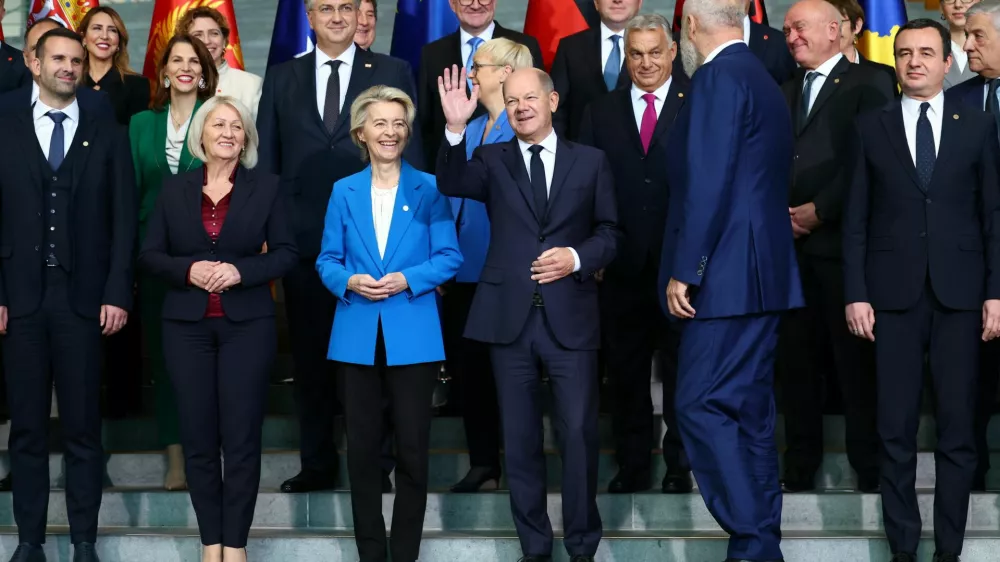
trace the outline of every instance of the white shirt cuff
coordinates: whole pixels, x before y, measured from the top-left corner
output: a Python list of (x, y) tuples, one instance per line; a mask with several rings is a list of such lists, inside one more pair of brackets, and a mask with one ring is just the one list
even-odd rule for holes
[(460, 144), (464, 139), (465, 129), (460, 133), (457, 134), (452, 132), (446, 128), (445, 131), (445, 136), (451, 146), (456, 146)]
[(573, 254), (574, 260), (574, 266), (573, 273), (579, 272), (581, 268), (581, 262), (578, 254), (575, 249), (570, 247), (569, 250)]

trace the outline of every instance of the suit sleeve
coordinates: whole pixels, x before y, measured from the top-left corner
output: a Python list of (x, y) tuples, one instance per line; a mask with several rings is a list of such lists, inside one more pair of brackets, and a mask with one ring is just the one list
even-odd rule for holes
[[(845, 305), (860, 302), (869, 302), (867, 292), (865, 273), (865, 263), (867, 251), (869, 204), (869, 186), (865, 156), (864, 135), (856, 129), (852, 145), (853, 149), (850, 165), (852, 174), (843, 221), (843, 261), (845, 281)], [(856, 121), (855, 128), (859, 129), (860, 125)]]
[(590, 103), (585, 109), (579, 125), (579, 131), (576, 142), (588, 146), (597, 147), (592, 114), (593, 103)]
[(405, 293), (410, 300), (428, 293), (454, 277), (463, 262), (463, 258), (459, 248), (454, 219), (448, 199), (436, 191), (431, 194), (428, 228), (430, 241), (430, 258), (419, 265), (400, 271), (407, 280), (408, 288)]
[(423, 134), (419, 116), (422, 112), (418, 100), (428, 98), (423, 98), (418, 94), (411, 66), (406, 61), (401, 61), (402, 63), (398, 78), (402, 90), (409, 95), (417, 108), (417, 116), (414, 120), (407, 144), (404, 150), (404, 157), (409, 164), (422, 171), (425, 167), (425, 160), (423, 148)]
[(618, 219), (614, 180), (610, 164), (604, 153), (600, 152), (600, 161), (598, 165), (593, 211), (593, 233), (582, 243), (573, 247), (580, 259), (580, 269), (576, 274), (578, 280), (583, 280), (605, 267), (614, 259), (620, 239), (620, 233), (617, 226)]
[(128, 137), (123, 127), (114, 127), (113, 150), (107, 163), (107, 177), (111, 179), (110, 192), (111, 196), (112, 228), (110, 260), (108, 275), (104, 290), (102, 304), (115, 306), (127, 311), (131, 310), (133, 302), (135, 244), (137, 239), (138, 209), (135, 179)]
[(286, 209), (285, 197), (276, 189), (266, 223), (267, 252), (250, 255), (234, 261), (232, 265), (239, 271), (241, 279), (240, 284), (245, 287), (253, 287), (263, 285), (273, 280), (283, 277), (298, 262), (298, 254), (291, 226)]
[[(441, 71), (432, 67), (430, 46), (426, 46), (422, 49), (418, 85), (419, 91), (418, 95), (422, 105), (418, 108), (417, 115), (421, 136), (413, 138), (420, 138), (424, 147), (431, 147), (440, 142), (440, 138), (434, 138), (434, 121), (435, 115), (440, 109), (434, 105), (440, 103), (437, 96), (437, 73)], [(408, 162), (419, 169), (423, 166), (429, 171), (434, 164), (429, 151), (427, 157), (419, 163), (408, 158)]]
[[(779, 65), (776, 70), (778, 74), (775, 78), (779, 84), (783, 84), (792, 77), (797, 67), (797, 65), (788, 48), (786, 48), (784, 40), (779, 42), (780, 47), (776, 49), (778, 56)], [(776, 29), (775, 33), (780, 33)]]
[(167, 199), (172, 196), (170, 190), (163, 189), (157, 199), (157, 203), (149, 217), (145, 235), (138, 258), (138, 266), (144, 271), (166, 281), (175, 287), (183, 288), (188, 286), (188, 273), (191, 267), (197, 260), (190, 257), (179, 257), (171, 255), (171, 247), (169, 233), (169, 223), (171, 219), (167, 214)]
[(320, 253), (316, 262), (316, 269), (323, 284), (332, 294), (346, 304), (350, 304), (353, 293), (349, 292), (347, 288), (349, 279), (353, 274), (346, 269), (346, 245), (344, 237), (344, 214), (341, 208), (344, 198), (337, 195), (344, 191), (335, 185), (328, 204), (321, 244)]
[(278, 68), (267, 73), (263, 82), (256, 121), (259, 139), (257, 171), (281, 176), (280, 161), (280, 146), (278, 126), (276, 90), (278, 78), (276, 76)]
[(672, 271), (673, 278), (693, 286), (700, 286), (705, 271), (711, 271), (712, 257), (730, 212), (729, 203), (734, 182), (740, 143), (745, 137), (743, 125), (747, 95), (742, 86), (708, 65), (697, 72), (691, 89), (710, 93), (704, 96), (692, 96), (688, 102), (692, 122), (699, 125), (691, 128), (686, 151), (688, 182), (697, 182), (684, 186), (684, 200), (674, 203), (683, 205)]
[(569, 118), (569, 105), (571, 97), (569, 73), (568, 49), (564, 38), (558, 46), (551, 69), (551, 76), (555, 90), (559, 95), (559, 102), (557, 110), (553, 117), (553, 125), (558, 135), (565, 137)]
[(989, 133), (983, 148), (983, 153), (980, 159), (982, 227), (985, 234), (986, 260), (986, 299), (1000, 299), (1000, 169), (1000, 147), (996, 123), (990, 118), (989, 123)]
[(481, 147), (474, 151), (471, 160), (466, 159), (466, 139), (464, 138), (459, 144), (451, 146), (447, 139), (443, 141), (437, 157), (436, 176), (438, 191), (444, 195), (451, 197), (461, 197), (483, 202), (487, 199), (489, 180), (489, 170)]

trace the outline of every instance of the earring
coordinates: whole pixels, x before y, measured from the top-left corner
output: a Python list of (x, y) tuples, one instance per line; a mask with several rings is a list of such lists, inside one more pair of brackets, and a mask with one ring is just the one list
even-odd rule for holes
[(203, 76), (198, 83), (198, 88), (201, 90), (205, 90), (207, 86), (207, 84)]
[(946, 21), (946, 17), (942, 14), (940, 17), (940, 18), (942, 21)]
[(171, 84), (170, 81), (168, 77), (164, 77), (163, 84), (164, 88), (165, 88), (169, 89)]

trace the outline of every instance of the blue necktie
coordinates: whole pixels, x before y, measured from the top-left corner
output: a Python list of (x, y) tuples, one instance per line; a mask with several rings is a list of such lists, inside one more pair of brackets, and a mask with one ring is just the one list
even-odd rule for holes
[(52, 111), (46, 114), (54, 123), (54, 126), (49, 146), (48, 161), (54, 172), (58, 170), (65, 157), (65, 136), (63, 122), (67, 117), (64, 113), (56, 111)]
[(801, 102), (802, 102), (801, 107), (801, 122), (803, 125), (808, 118), (810, 112), (812, 87), (814, 80), (818, 77), (819, 73), (814, 71), (808, 71), (805, 76)]
[(936, 158), (935, 141), (932, 127), (926, 113), (931, 106), (927, 101), (920, 104), (921, 112), (917, 122), (916, 137), (916, 170), (923, 190), (927, 190), (933, 174)]
[[(484, 40), (478, 37), (473, 37), (467, 42), (471, 47), (470, 53), (467, 59), (465, 67), (466, 69), (467, 75), (471, 73), (474, 62), (474, 56), (480, 45), (484, 43)], [(467, 82), (470, 93), (473, 86), (471, 79), (467, 78)]]
[(613, 44), (611, 52), (604, 69), (603, 75), (606, 86), (609, 92), (616, 88), (621, 68), (621, 52), (619, 42), (621, 38), (617, 34), (609, 37)]

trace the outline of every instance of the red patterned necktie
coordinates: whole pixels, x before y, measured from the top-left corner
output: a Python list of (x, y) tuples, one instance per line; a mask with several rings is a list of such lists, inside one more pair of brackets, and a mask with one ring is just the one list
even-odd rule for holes
[(656, 96), (651, 93), (646, 93), (641, 97), (647, 104), (641, 120), (640, 131), (640, 138), (644, 149), (644, 153), (648, 153), (649, 148), (657, 122), (657, 115), (655, 107)]

